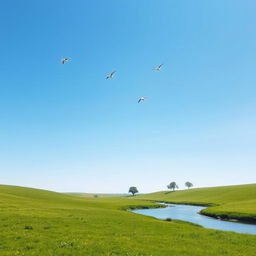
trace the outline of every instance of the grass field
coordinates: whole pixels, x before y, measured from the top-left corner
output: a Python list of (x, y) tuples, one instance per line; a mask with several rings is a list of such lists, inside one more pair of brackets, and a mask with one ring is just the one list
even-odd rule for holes
[(248, 185), (226, 186), (221, 187), (203, 188), (185, 190), (172, 192), (170, 191), (165, 191), (142, 195), (135, 197), (138, 199), (142, 199), (168, 202), (179, 203), (199, 204), (204, 205), (214, 205), (213, 207), (209, 207), (203, 210), (202, 213), (213, 217), (217, 217), (234, 219), (238, 219), (242, 221), (251, 222), (256, 223), (256, 184), (250, 184)]
[(41, 190), (20, 187), (0, 185), (0, 256), (81, 256), (90, 255), (101, 256), (119, 255), (126, 256), (159, 256), (163, 255), (188, 256), (217, 256), (221, 255), (244, 256), (254, 256), (256, 249), (256, 236), (236, 233), (204, 229), (195, 225), (178, 221), (167, 222), (136, 214), (123, 209), (146, 206), (151, 208), (154, 203), (141, 200), (135, 200), (131, 197), (95, 198), (88, 198), (74, 197), (69, 195)]

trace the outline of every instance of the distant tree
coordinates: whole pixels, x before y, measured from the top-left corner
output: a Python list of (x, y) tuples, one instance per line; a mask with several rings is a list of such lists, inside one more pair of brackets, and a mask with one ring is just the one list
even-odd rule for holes
[(98, 198), (98, 195), (96, 194), (95, 193), (94, 198)]
[(167, 186), (168, 189), (172, 189), (174, 192), (176, 188), (178, 189), (179, 188), (177, 184), (175, 183), (177, 182), (172, 181), (174, 182), (172, 182), (168, 185)]
[(191, 187), (193, 187), (193, 184), (190, 182), (186, 182), (185, 185), (188, 189)]
[(133, 196), (137, 193), (139, 192), (137, 188), (135, 187), (130, 187), (129, 189), (129, 193), (132, 193)]

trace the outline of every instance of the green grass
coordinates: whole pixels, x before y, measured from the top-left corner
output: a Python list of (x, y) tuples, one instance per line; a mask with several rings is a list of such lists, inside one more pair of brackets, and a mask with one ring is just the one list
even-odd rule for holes
[(141, 200), (136, 200), (131, 197), (93, 198), (82, 198), (48, 191), (12, 186), (0, 185), (0, 256), (86, 256), (90, 255), (99, 256), (167, 256), (171, 255), (180, 256), (218, 256), (222, 255), (239, 256), (254, 256), (256, 249), (256, 236), (236, 233), (205, 229), (191, 224), (178, 221), (164, 221), (132, 213), (123, 209), (141, 207), (153, 207), (155, 203)]
[(202, 213), (213, 217), (217, 217), (218, 216), (222, 218), (237, 219), (241, 221), (250, 222), (256, 223), (256, 184), (250, 184), (248, 185), (226, 186), (221, 187), (203, 188), (185, 190), (172, 192), (170, 191), (165, 191), (142, 195), (135, 198), (139, 199), (161, 201), (177, 203), (195, 204), (208, 205), (214, 205), (214, 207), (209, 207), (203, 210)]

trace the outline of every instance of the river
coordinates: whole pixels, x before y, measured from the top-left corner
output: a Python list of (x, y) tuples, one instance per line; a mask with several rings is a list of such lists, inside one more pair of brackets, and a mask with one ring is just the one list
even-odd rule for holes
[(206, 228), (216, 229), (219, 230), (232, 231), (240, 233), (245, 233), (252, 234), (256, 235), (256, 224), (247, 224), (235, 222), (221, 220), (212, 218), (199, 214), (200, 211), (207, 207), (189, 205), (173, 204), (164, 204), (168, 207), (164, 208), (148, 209), (142, 209), (134, 210), (133, 212), (144, 215), (151, 216), (161, 219), (166, 219), (168, 218), (181, 220), (190, 222), (201, 225)]

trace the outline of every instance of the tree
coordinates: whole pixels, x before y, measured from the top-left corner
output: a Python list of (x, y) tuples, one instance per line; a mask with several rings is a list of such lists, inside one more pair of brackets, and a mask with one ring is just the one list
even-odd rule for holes
[(168, 185), (167, 186), (168, 189), (172, 189), (174, 192), (177, 187), (178, 190), (178, 184), (177, 186), (176, 182), (172, 181), (174, 182), (172, 182)]
[(193, 184), (190, 182), (186, 182), (185, 185), (188, 189), (191, 187), (193, 187)]
[(139, 192), (137, 188), (135, 187), (130, 187), (129, 189), (129, 193), (132, 193), (133, 196), (136, 195), (134, 194)]

